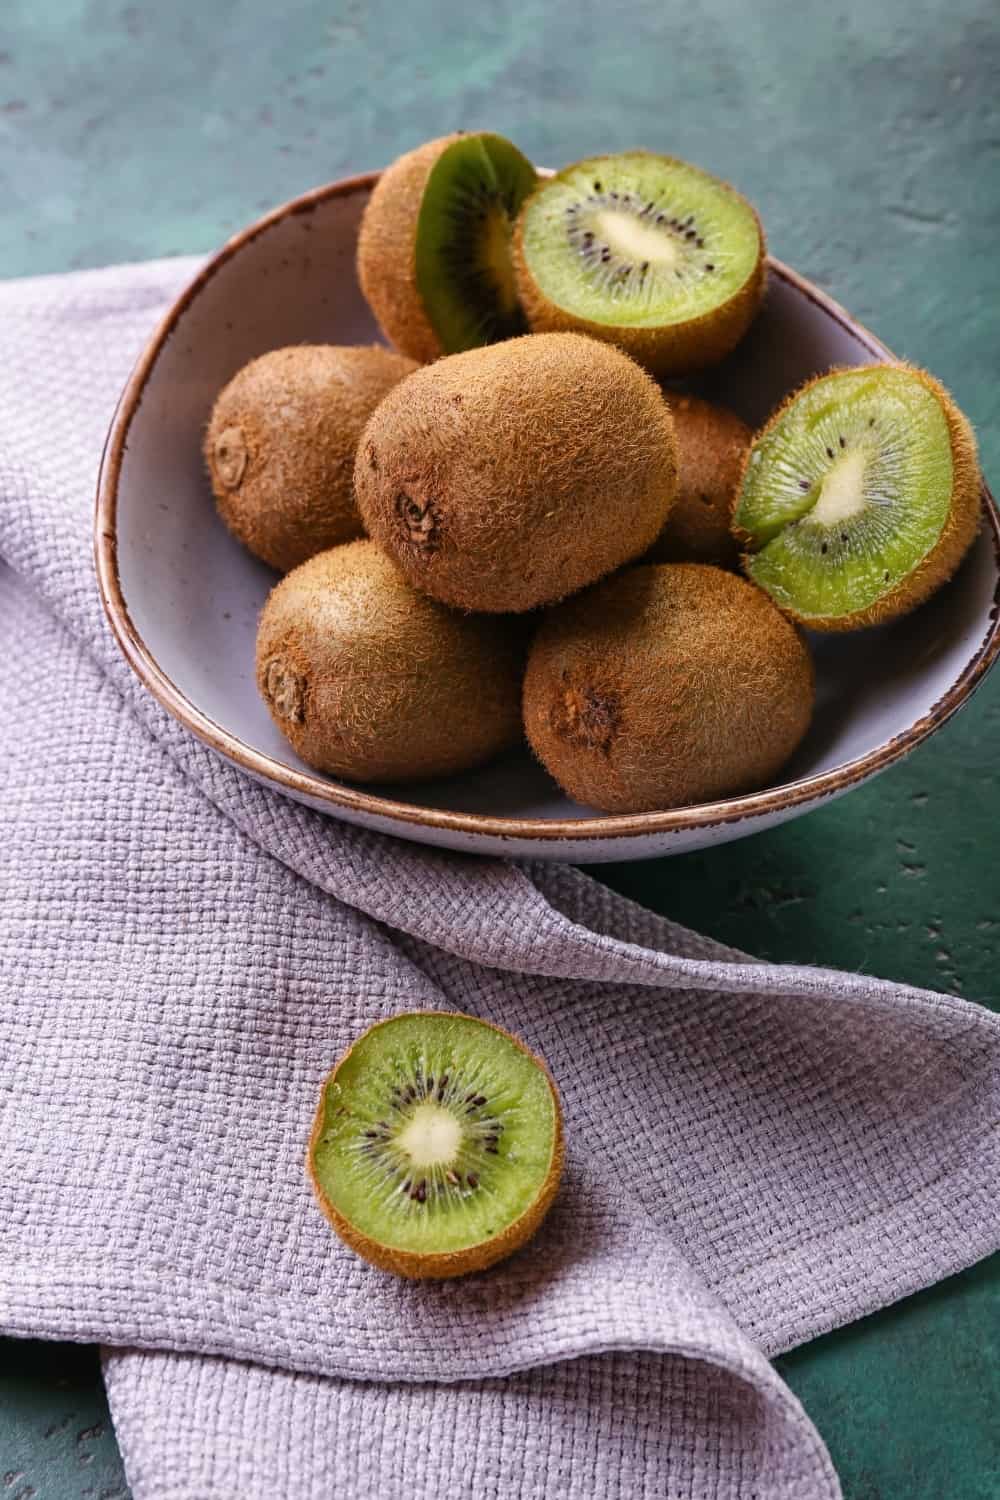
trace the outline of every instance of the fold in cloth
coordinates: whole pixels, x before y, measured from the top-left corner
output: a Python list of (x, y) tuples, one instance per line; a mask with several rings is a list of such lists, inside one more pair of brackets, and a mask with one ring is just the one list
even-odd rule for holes
[[(5, 722), (0, 860), (0, 1222), (0, 1325), (6, 1333), (102, 1341), (113, 1414), (135, 1500), (269, 1495), (514, 1496), (828, 1497), (840, 1493), (820, 1438), (766, 1357), (967, 1265), (1000, 1244), (999, 1021), (970, 1003), (852, 974), (758, 963), (640, 909), (568, 867), (511, 864), (435, 852), (328, 820), (250, 781), (171, 721), (130, 675), (104, 626), (90, 563), (90, 503), (104, 432), (130, 362), (192, 263), (166, 262), (0, 286), (0, 704)], [(518, 1032), (549, 1061), (565, 1103), (568, 1171), (556, 1206), (533, 1244), (502, 1266), (457, 1283), (409, 1284), (370, 1269), (339, 1244), (314, 1207), (301, 1163), (323, 1076), (357, 1031), (392, 1012), (424, 1006), (467, 1010)]]

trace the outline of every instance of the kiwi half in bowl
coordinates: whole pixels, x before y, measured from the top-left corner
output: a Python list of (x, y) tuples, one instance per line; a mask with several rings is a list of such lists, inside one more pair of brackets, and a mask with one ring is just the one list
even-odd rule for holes
[(954, 572), (975, 538), (981, 518), (980, 483), (975, 440), (970, 424), (938, 381), (919, 369), (898, 363), (835, 371), (810, 382), (783, 404), (755, 441), (747, 457), (733, 519), (734, 531), (747, 548), (745, 571), (788, 614), (816, 631), (839, 631), (878, 624), (900, 616), (929, 598)]
[(535, 169), (525, 156), (503, 136), (484, 132), (452, 135), (429, 142), (397, 159), (381, 176), (366, 207), (359, 234), (357, 265), (362, 290), (384, 333), (400, 351), (422, 362), (527, 332), (527, 325), (518, 300), (511, 251), (512, 227), (522, 203), (538, 182)]
[(543, 181), (523, 206), (515, 235), (515, 264), (521, 301), (534, 331), (577, 330), (617, 344), (659, 376), (680, 375), (718, 362), (740, 341), (758, 309), (765, 283), (765, 239), (753, 206), (728, 184), (683, 161), (643, 151), (586, 159)]
[(341, 1238), (360, 1256), (382, 1269), (413, 1278), (447, 1278), (483, 1269), (514, 1252), (535, 1233), (556, 1194), (563, 1163), (562, 1117), (557, 1091), (546, 1066), (510, 1033), (464, 1014), (414, 1011), (374, 1025), (353, 1043), (325, 1082), (309, 1145), (308, 1170), (321, 1208)]

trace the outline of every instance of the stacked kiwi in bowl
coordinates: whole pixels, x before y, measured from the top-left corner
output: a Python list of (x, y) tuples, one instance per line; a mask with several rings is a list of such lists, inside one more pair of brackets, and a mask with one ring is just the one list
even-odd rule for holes
[(981, 502), (975, 443), (969, 424), (933, 377), (899, 362), (828, 372), (790, 396), (759, 433), (685, 387), (687, 379), (725, 359), (747, 332), (766, 293), (766, 240), (754, 208), (730, 186), (688, 163), (640, 150), (594, 158), (542, 175), (512, 143), (493, 133), (448, 135), (404, 155), (380, 177), (363, 215), (357, 250), (358, 280), (390, 347), (295, 346), (258, 357), (219, 393), (206, 433), (205, 454), (222, 519), (248, 548), (282, 574), (261, 615), (257, 644), (257, 684), (274, 721), (305, 763), (328, 775), (369, 784), (440, 776), (479, 766), (523, 739), (571, 799), (604, 812), (637, 813), (693, 805), (770, 785), (809, 731), (815, 680), (807, 633), (875, 627), (921, 604), (953, 574), (977, 533)]

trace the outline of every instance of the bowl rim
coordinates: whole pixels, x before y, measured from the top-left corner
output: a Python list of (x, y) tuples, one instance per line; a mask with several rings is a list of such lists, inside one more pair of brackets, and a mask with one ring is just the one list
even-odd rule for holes
[[(987, 631), (957, 679), (926, 714), (884, 744), (834, 768), (756, 792), (682, 808), (643, 813), (553, 819), (489, 815), (422, 806), (329, 781), (317, 773), (297, 770), (250, 746), (193, 704), (162, 669), (129, 614), (119, 576), (117, 546), (117, 499), (128, 434), (155, 365), (185, 312), (219, 271), (258, 236), (290, 217), (309, 213), (334, 198), (370, 192), (381, 174), (370, 172), (334, 181), (286, 201), (234, 235), (203, 265), (166, 312), (137, 361), (125, 385), (107, 434), (98, 478), (95, 514), (95, 560), (100, 597), (115, 639), (135, 674), (162, 707), (200, 740), (255, 777), (334, 812), (343, 809), (369, 817), (487, 838), (552, 842), (643, 838), (651, 835), (689, 832), (790, 811), (800, 805), (840, 794), (904, 757), (947, 721), (968, 700), (1000, 655), (1000, 522), (989, 489), (982, 479), (984, 510), (998, 574)], [(814, 303), (880, 360), (896, 360), (891, 351), (832, 298), (776, 258), (768, 256), (768, 270)]]

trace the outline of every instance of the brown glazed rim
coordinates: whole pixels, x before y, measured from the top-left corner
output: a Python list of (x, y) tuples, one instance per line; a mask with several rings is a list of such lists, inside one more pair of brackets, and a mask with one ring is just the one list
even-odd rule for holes
[[(880, 747), (834, 769), (758, 792), (690, 807), (649, 813), (556, 820), (489, 816), (420, 806), (334, 783), (307, 771), (298, 771), (248, 746), (196, 707), (163, 671), (132, 621), (122, 591), (117, 562), (117, 493), (129, 430), (156, 362), (185, 312), (222, 267), (267, 229), (293, 215), (308, 214), (331, 199), (370, 191), (379, 175), (371, 172), (326, 185), (283, 204), (229, 240), (187, 286), (164, 317), (128, 379), (108, 433), (98, 482), (95, 527), (96, 567), (101, 598), (113, 632), (130, 666), (161, 705), (202, 741), (254, 776), (334, 810), (343, 809), (383, 820), (489, 838), (544, 841), (627, 839), (697, 830), (778, 813), (843, 792), (905, 756), (950, 718), (968, 699), (1000, 655), (1000, 521), (984, 482), (984, 507), (999, 571), (988, 631), (956, 681), (924, 717)], [(841, 306), (782, 263), (770, 257), (769, 270), (817, 305), (878, 359), (894, 359), (890, 351)]]

